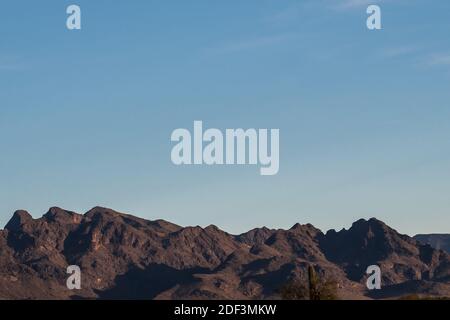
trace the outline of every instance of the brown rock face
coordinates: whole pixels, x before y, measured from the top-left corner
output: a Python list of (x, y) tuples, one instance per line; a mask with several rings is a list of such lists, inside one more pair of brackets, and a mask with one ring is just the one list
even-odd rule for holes
[[(279, 298), (278, 291), (286, 282), (304, 278), (309, 265), (313, 265), (320, 276), (333, 277), (338, 283), (340, 297), (345, 298), (390, 298), (412, 293), (450, 296), (450, 255), (401, 234), (376, 219), (356, 221), (349, 230), (322, 232), (311, 225), (296, 225), (288, 230), (273, 230), (266, 228), (258, 228), (237, 236), (231, 235), (214, 226), (184, 228), (163, 220), (149, 221), (97, 206), (84, 215), (53, 207), (41, 219), (34, 219), (25, 211), (17, 211), (0, 234), (0, 299), (187, 299), (256, 299)], [(381, 267), (383, 290), (374, 293), (365, 291), (366, 268), (374, 263)], [(70, 265), (78, 265), (82, 272), (82, 290), (68, 290), (66, 268)]]
[(415, 239), (424, 244), (428, 244), (432, 246), (433, 248), (446, 251), (448, 253), (450, 253), (450, 234), (422, 234), (414, 236), (414, 240)]

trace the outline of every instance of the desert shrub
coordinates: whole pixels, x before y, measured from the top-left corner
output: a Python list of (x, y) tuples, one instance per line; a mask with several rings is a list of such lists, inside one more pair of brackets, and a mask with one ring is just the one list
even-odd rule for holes
[(283, 300), (335, 300), (338, 298), (337, 291), (337, 283), (333, 278), (319, 277), (312, 266), (308, 266), (308, 278), (305, 280), (297, 280), (291, 281), (282, 286), (279, 291), (280, 295)]
[(299, 280), (295, 280), (287, 283), (281, 287), (279, 291), (282, 299), (285, 300), (308, 300), (309, 298), (309, 291), (305, 283)]

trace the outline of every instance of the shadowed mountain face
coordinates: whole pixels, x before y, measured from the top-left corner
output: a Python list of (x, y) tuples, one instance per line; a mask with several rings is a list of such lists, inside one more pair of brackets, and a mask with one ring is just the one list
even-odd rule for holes
[[(162, 220), (149, 221), (97, 206), (84, 215), (54, 207), (40, 219), (34, 219), (25, 211), (17, 211), (0, 234), (0, 299), (217, 299), (256, 299), (279, 298), (277, 292), (285, 283), (305, 278), (308, 266), (313, 265), (319, 275), (333, 278), (338, 282), (339, 294), (342, 299), (390, 298), (413, 293), (437, 296), (450, 296), (450, 254), (400, 234), (377, 219), (356, 221), (349, 230), (322, 232), (311, 225), (296, 225), (288, 230), (255, 229), (237, 236), (231, 235), (214, 226), (184, 228)], [(383, 289), (375, 293), (365, 290), (366, 268), (374, 264), (381, 266)], [(74, 264), (81, 268), (82, 290), (69, 290), (66, 286), (66, 267)]]
[(413, 238), (424, 244), (428, 244), (432, 246), (434, 248), (440, 250), (444, 250), (450, 253), (450, 234), (420, 234), (422, 235), (417, 235)]

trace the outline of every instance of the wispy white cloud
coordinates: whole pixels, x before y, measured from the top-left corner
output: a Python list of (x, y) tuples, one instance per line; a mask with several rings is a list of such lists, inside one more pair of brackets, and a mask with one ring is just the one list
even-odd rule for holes
[(417, 53), (420, 49), (419, 47), (415, 46), (407, 45), (403, 45), (405, 46), (400, 46), (384, 48), (385, 49), (380, 50), (379, 55), (384, 58), (395, 58), (409, 56)]
[(450, 53), (435, 53), (428, 56), (425, 63), (426, 65), (431, 67), (444, 66), (450, 66)]
[(280, 23), (284, 23), (294, 21), (298, 19), (300, 12), (300, 7), (298, 6), (291, 6), (272, 15), (266, 18), (265, 19), (266, 22), (278, 24)]
[(409, 5), (413, 3), (422, 0), (321, 0), (326, 3), (333, 8), (343, 10), (360, 9), (366, 7), (370, 5), (381, 5), (388, 4)]
[(372, 4), (376, 4), (381, 2), (380, 0), (376, 1), (372, 0), (343, 0), (339, 1), (333, 1), (338, 3), (335, 6), (338, 8), (344, 9), (357, 8), (371, 5)]
[(382, 49), (377, 53), (377, 58), (388, 59), (400, 59), (409, 63), (410, 63), (416, 67), (424, 68), (423, 67), (429, 68), (436, 67), (450, 67), (450, 52), (438, 52), (432, 53), (431, 49), (427, 49), (422, 46), (410, 46), (406, 45), (404, 46), (390, 47)]
[(361, 9), (366, 8), (370, 5), (374, 5), (395, 4), (406, 4), (410, 3), (415, 0), (321, 0), (329, 7), (336, 10), (346, 10)]

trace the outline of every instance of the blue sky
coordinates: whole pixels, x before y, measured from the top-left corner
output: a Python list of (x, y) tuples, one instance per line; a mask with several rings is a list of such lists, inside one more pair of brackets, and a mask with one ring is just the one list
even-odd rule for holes
[[(358, 218), (378, 217), (403, 233), (450, 232), (450, 40), (450, 1), (394, 0), (376, 1), (354, 0), (288, 0), (100, 1), (32, 1), (14, 0), (0, 3), (0, 226), (4, 225), (16, 209), (27, 209), (37, 218), (53, 205), (83, 213), (97, 204), (150, 219), (162, 218), (183, 225), (217, 225), (233, 234), (258, 226), (290, 228), (295, 222), (312, 223), (322, 229), (347, 227)], [(192, 128), (193, 120), (203, 120), (205, 127), (230, 128), (280, 128), (280, 173), (275, 176), (260, 176), (257, 166), (175, 167), (170, 160), (170, 133), (177, 128)], [(369, 31), (366, 27), (366, 7), (370, 2), (381, 5), (383, 31)], [(65, 28), (66, 6), (79, 4), (82, 11), (82, 31), (70, 31)]]

